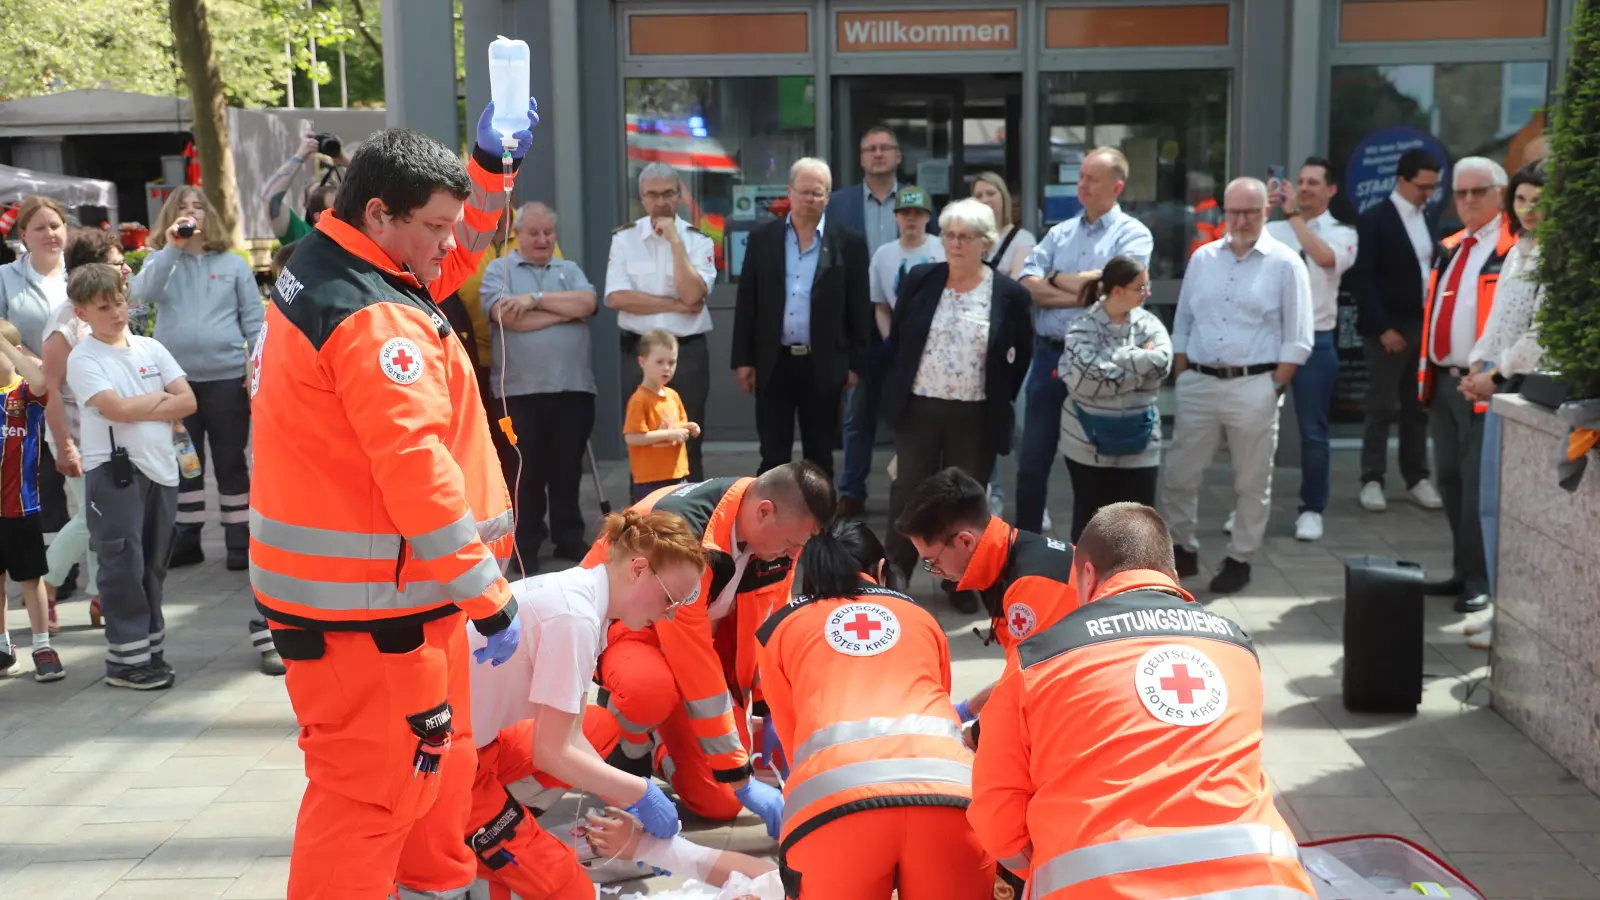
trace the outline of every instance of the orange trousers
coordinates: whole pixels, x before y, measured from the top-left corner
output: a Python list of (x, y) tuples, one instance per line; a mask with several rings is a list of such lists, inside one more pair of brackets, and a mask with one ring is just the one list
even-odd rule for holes
[(971, 900), (993, 896), (996, 863), (983, 849), (966, 819), (966, 810), (958, 807), (910, 806), (853, 812), (822, 825), (788, 848), (783, 855), (786, 887), (790, 900), (888, 900), (897, 889), (900, 900)]
[[(744, 808), (728, 785), (716, 781), (710, 762), (700, 747), (667, 660), (661, 650), (654, 629), (629, 630), (619, 621), (612, 624), (599, 665), (602, 684), (610, 695), (610, 704), (620, 721), (623, 743), (648, 746), (650, 730), (662, 739), (655, 756), (656, 768), (673, 787), (681, 803), (699, 816), (719, 822), (736, 818)], [(752, 740), (746, 729), (744, 710), (735, 703), (734, 714), (743, 744), (749, 749)]]
[(310, 632), (273, 625), (274, 640), (287, 665), (286, 686), (297, 718), (308, 783), (297, 818), (287, 896), (291, 900), (383, 900), (400, 887), (400, 895), (463, 891), (472, 884), (478, 862), (460, 837), (466, 832), (476, 760), (470, 729), (470, 658), (462, 613), (420, 625), (372, 632)]
[[(534, 900), (593, 900), (595, 888), (570, 845), (539, 828), (531, 812), (508, 793), (509, 786), (531, 778), (541, 788), (568, 788), (554, 777), (535, 770), (532, 755), (534, 721), (527, 720), (502, 729), (494, 741), (478, 749), (478, 770), (473, 790), (467, 842), (479, 860), (478, 877), (489, 882), (491, 898)], [(603, 758), (617, 746), (621, 731), (614, 716), (598, 706), (586, 708), (583, 727), (585, 737)]]

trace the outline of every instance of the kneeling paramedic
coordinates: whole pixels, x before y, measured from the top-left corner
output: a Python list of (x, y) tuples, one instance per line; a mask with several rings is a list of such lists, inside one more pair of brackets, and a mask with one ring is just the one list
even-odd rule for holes
[[(790, 599), (794, 557), (833, 515), (836, 499), (831, 479), (816, 465), (802, 461), (781, 465), (755, 478), (721, 478), (658, 490), (634, 506), (635, 511), (665, 511), (682, 518), (704, 546), (709, 563), (697, 601), (681, 607), (674, 618), (634, 632), (618, 621), (609, 627), (608, 646), (600, 658), (599, 676), (624, 730), (620, 763), (639, 765), (649, 773), (652, 732), (658, 733), (662, 744), (654, 749), (655, 768), (672, 784), (683, 804), (703, 818), (732, 820), (744, 807), (760, 816), (776, 839), (783, 805), (779, 790), (752, 777), (748, 710), (757, 707), (755, 633), (767, 616)], [(582, 564), (599, 565), (609, 552), (604, 539), (597, 541)]]
[(760, 678), (778, 741), (791, 750), (779, 862), (788, 896), (794, 900), (888, 900), (898, 889), (900, 900), (964, 900), (989, 896), (994, 887), (994, 862), (981, 848), (964, 814), (971, 799), (973, 754), (964, 743), (952, 702), (949, 649), (943, 629), (932, 615), (899, 591), (905, 580), (887, 564), (880, 540), (860, 521), (842, 520), (809, 543), (802, 558), (803, 593), (771, 616), (758, 632)]
[(502, 567), (512, 552), (512, 513), (472, 366), (436, 304), (472, 273), (510, 192), (511, 171), (532, 141), (526, 130), (504, 164), (488, 108), (480, 120), (474, 157), (464, 166), (455, 153), (420, 133), (399, 129), (380, 132), (361, 144), (335, 200), (276, 280), (251, 365), (255, 481), (251, 493), (251, 583), (285, 667), (308, 777), (295, 834), (288, 890), (289, 899), (375, 900), (389, 896), (462, 898), (473, 880), (477, 862), (464, 841), (475, 762), (470, 732), (467, 618), (490, 640), (477, 659), (500, 662), (515, 650), (520, 632)]
[[(480, 755), (466, 840), (481, 863), (480, 876), (523, 897), (544, 900), (591, 900), (596, 894), (572, 847), (537, 827), (533, 814), (513, 794), (512, 787), (571, 786), (638, 817), (653, 836), (670, 839), (679, 829), (677, 809), (653, 781), (607, 766), (597, 744), (608, 754), (621, 735), (614, 716), (599, 707), (586, 707), (586, 695), (610, 618), (629, 629), (643, 628), (674, 615), (678, 606), (694, 601), (706, 563), (700, 541), (681, 518), (662, 512), (641, 513), (630, 510), (606, 517), (600, 537), (610, 549), (607, 562), (594, 568), (573, 568), (516, 582), (512, 587), (523, 632), (517, 652), (502, 667), (474, 667), (472, 674), (472, 726)], [(469, 624), (467, 636), (473, 648), (487, 646), (487, 641)]]
[(1021, 644), (1021, 668), (1002, 679), (984, 711), (984, 740), (975, 765), (970, 820), (985, 848), (1013, 871), (1027, 874), (1032, 900), (1098, 900), (1140, 897), (1263, 897), (1314, 900), (1313, 888), (1298, 860), (1298, 846), (1275, 806), (1261, 758), (1263, 685), (1251, 640), (1237, 624), (1204, 609), (1177, 585), (1169, 531), (1155, 511), (1137, 503), (1104, 506), (1089, 522), (1077, 547), (1077, 584), (1085, 605)]

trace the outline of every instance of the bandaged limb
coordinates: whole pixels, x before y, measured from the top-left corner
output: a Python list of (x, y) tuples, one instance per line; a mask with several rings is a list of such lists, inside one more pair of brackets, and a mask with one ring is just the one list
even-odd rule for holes
[(604, 815), (590, 814), (587, 819), (587, 838), (597, 852), (633, 860), (679, 876), (692, 878), (719, 888), (735, 873), (751, 878), (777, 870), (776, 863), (732, 851), (721, 851), (696, 844), (680, 835), (667, 839), (654, 838), (643, 831), (642, 826), (624, 811), (610, 807)]

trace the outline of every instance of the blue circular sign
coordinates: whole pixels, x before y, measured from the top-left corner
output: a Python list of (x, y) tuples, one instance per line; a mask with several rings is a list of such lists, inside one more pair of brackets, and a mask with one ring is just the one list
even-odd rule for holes
[(1449, 153), (1439, 139), (1427, 132), (1408, 126), (1391, 126), (1372, 131), (1356, 146), (1346, 165), (1345, 189), (1350, 200), (1359, 213), (1388, 197), (1396, 182), (1398, 161), (1403, 154), (1413, 149), (1424, 149), (1441, 164), (1440, 187), (1430, 199), (1426, 211), (1429, 216), (1436, 215), (1448, 189), (1451, 166)]

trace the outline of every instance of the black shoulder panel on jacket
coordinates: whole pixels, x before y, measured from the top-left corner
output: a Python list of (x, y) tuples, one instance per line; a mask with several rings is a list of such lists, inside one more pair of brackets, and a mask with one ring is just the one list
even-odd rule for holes
[(1137, 590), (1115, 595), (1084, 605), (1047, 629), (1028, 638), (1017, 647), (1022, 668), (1033, 666), (1082, 647), (1119, 640), (1161, 637), (1214, 640), (1242, 647), (1254, 654), (1253, 642), (1243, 628), (1228, 618), (1208, 612), (1201, 606), (1173, 594), (1154, 590)]
[(297, 243), (295, 254), (280, 274), (271, 291), (271, 299), (282, 315), (307, 337), (318, 352), (342, 322), (351, 315), (372, 304), (390, 302), (411, 306), (425, 313), (433, 322), (441, 337), (452, 334), (449, 323), (432, 300), (426, 289), (413, 286), (393, 277), (347, 250), (320, 231), (314, 231)]

